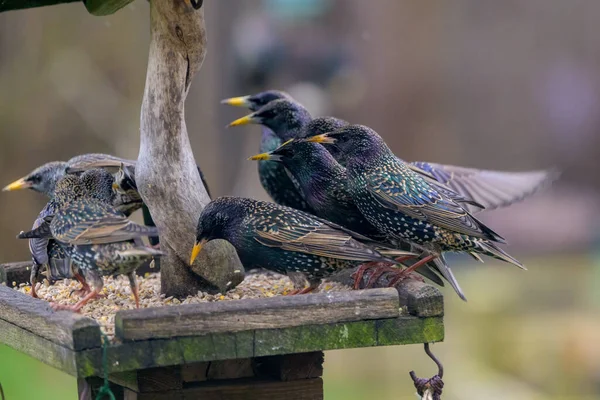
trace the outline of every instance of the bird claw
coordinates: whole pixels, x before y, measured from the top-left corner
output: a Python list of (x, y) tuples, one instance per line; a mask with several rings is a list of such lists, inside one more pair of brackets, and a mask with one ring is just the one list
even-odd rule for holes
[(288, 296), (301, 295), (310, 293), (316, 288), (308, 286), (310, 287), (308, 287), (301, 289), (295, 289), (285, 295)]

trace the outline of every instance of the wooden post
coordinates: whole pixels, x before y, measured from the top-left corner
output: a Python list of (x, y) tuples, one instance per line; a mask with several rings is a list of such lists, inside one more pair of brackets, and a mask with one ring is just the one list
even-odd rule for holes
[(191, 269), (188, 265), (199, 215), (203, 208), (210, 200), (201, 181), (190, 145), (184, 118), (184, 104), (192, 79), (201, 66), (206, 50), (206, 35), (202, 8), (196, 10), (184, 0), (152, 0), (150, 4), (151, 14), (151, 39), (146, 83), (141, 112), (141, 135), (140, 150), (136, 167), (136, 179), (140, 193), (161, 233), (161, 249), (167, 253), (161, 264), (161, 278), (162, 292), (167, 295), (181, 297), (196, 293), (200, 290), (223, 291), (243, 280), (243, 269), (233, 247), (224, 241), (214, 241), (206, 246)]

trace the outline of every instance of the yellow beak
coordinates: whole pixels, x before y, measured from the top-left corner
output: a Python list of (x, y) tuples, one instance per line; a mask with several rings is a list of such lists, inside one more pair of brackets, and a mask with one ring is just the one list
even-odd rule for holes
[(195, 260), (202, 249), (202, 248), (207, 241), (205, 240), (207, 239), (203, 239), (199, 242), (196, 242), (192, 250), (190, 262), (189, 264), (192, 265)]
[(318, 135), (317, 135), (304, 139), (308, 142), (318, 143), (323, 144), (334, 144), (336, 139), (329, 137), (327, 133), (324, 134)]
[(32, 183), (25, 180), (25, 178), (22, 178), (8, 185), (1, 190), (4, 191), (11, 191), (29, 188), (32, 186)]
[(230, 127), (249, 124), (258, 123), (257, 119), (254, 116), (254, 114), (249, 114), (230, 123), (227, 127)]
[(249, 108), (251, 105), (249, 101), (249, 96), (243, 96), (239, 97), (235, 97), (222, 100), (221, 104), (231, 105), (229, 106), (244, 107)]
[(252, 160), (256, 161), (261, 160), (269, 160), (272, 158), (270, 153), (261, 153), (248, 158), (248, 160)]
[(118, 183), (114, 182), (112, 185), (112, 188), (115, 190), (119, 190), (120, 187)]

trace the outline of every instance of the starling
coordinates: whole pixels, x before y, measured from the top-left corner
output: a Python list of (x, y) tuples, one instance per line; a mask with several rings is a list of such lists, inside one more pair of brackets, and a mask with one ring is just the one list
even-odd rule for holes
[[(284, 168), (279, 164), (266, 161), (258, 161), (258, 174), (262, 186), (270, 197), (277, 203), (306, 210), (304, 203), (295, 196), (283, 196), (288, 193), (295, 194), (296, 190), (289, 178)], [(285, 92), (274, 90), (269, 90), (253, 95), (225, 99), (221, 103), (233, 106), (244, 107), (254, 112), (273, 100), (283, 99), (294, 100)], [(267, 126), (262, 125), (261, 141), (259, 148), (260, 153), (267, 152), (276, 149), (282, 142), (280, 138)]]
[[(301, 139), (294, 139), (285, 143), (277, 149), (251, 157), (250, 160), (270, 160), (282, 163), (298, 183), (304, 197), (317, 216), (328, 220), (367, 237), (383, 246), (390, 247), (396, 244), (386, 242), (386, 235), (382, 234), (376, 227), (366, 220), (354, 202), (348, 186), (348, 177), (346, 171), (322, 145)], [(416, 271), (443, 287), (443, 281), (430, 268), (437, 270), (436, 264), (430, 263)], [(465, 297), (451, 271), (447, 274), (449, 281), (460, 296)], [(374, 272), (367, 286), (375, 282), (381, 275)], [(403, 242), (402, 249), (409, 250), (411, 245)], [(357, 274), (357, 285), (362, 278), (362, 274)], [(381, 272), (390, 271), (390, 268), (378, 270)]]
[[(274, 133), (274, 136), (265, 136), (264, 131), (260, 147), (262, 151), (269, 151), (275, 149), (283, 142), (300, 135), (306, 124), (310, 122), (312, 118), (306, 109), (295, 101), (286, 98), (271, 101), (252, 113), (233, 122), (228, 126), (235, 126), (253, 123), (262, 125)], [(304, 200), (296, 185), (282, 166), (275, 163), (266, 162), (259, 164), (259, 176), (263, 187), (272, 199), (278, 204), (298, 209), (303, 211), (312, 212)]]
[(334, 144), (345, 155), (350, 192), (361, 213), (391, 242), (398, 240), (409, 242), (429, 255), (412, 266), (416, 268), (433, 259), (443, 272), (446, 267), (442, 253), (447, 251), (468, 252), (478, 259), (480, 254), (496, 258), (523, 268), (519, 262), (499, 248), (495, 243), (504, 243), (504, 239), (470, 214), (461, 204), (460, 195), (448, 189), (442, 191), (420, 174), (415, 172), (403, 161), (394, 155), (379, 135), (370, 128), (359, 125), (351, 125), (332, 132), (312, 137), (306, 140), (313, 142)]
[[(37, 297), (36, 286), (40, 275), (45, 274), (47, 279), (50, 281), (69, 278), (75, 278), (83, 284), (83, 291), (89, 290), (89, 288), (80, 274), (73, 270), (71, 260), (69, 254), (72, 246), (65, 246), (51, 238), (34, 238), (29, 240), (29, 249), (32, 256), (32, 267), (30, 279), (32, 289), (31, 293), (33, 297)], [(50, 225), (46, 218), (50, 218), (54, 215), (55, 209), (54, 204), (51, 200), (41, 211), (35, 221), (32, 229), (42, 229), (49, 233)]]
[(70, 258), (80, 271), (87, 282), (91, 284), (93, 290), (72, 307), (60, 307), (77, 311), (90, 300), (99, 295), (103, 285), (102, 275), (124, 274), (128, 276), (136, 302), (139, 308), (139, 301), (135, 279), (135, 269), (154, 257), (162, 255), (159, 251), (145, 247), (140, 241), (141, 236), (154, 236), (158, 234), (156, 228), (139, 225), (130, 221), (112, 206), (114, 195), (112, 188), (113, 178), (106, 170), (94, 169), (85, 172), (81, 176), (67, 175), (57, 182), (53, 199), (56, 210), (53, 216), (45, 219), (50, 225), (50, 234), (44, 229), (39, 228), (29, 232), (20, 234), (18, 238), (52, 238), (66, 246), (71, 246)]
[(11, 191), (23, 189), (29, 189), (43, 194), (48, 197), (52, 197), (56, 183), (65, 175), (68, 164), (66, 162), (57, 161), (47, 163), (35, 169), (27, 175), (13, 182), (2, 189), (4, 191)]
[[(216, 239), (224, 239), (234, 246), (243, 265), (247, 268), (264, 268), (282, 274), (294, 273), (303, 275), (309, 282), (309, 287), (300, 293), (307, 293), (317, 287), (321, 279), (325, 278), (342, 269), (355, 267), (366, 262), (374, 262), (396, 263), (393, 259), (388, 258), (373, 248), (358, 241), (366, 238), (329, 222), (295, 209), (267, 202), (235, 197), (221, 197), (208, 204), (201, 213), (198, 224), (196, 236), (196, 243), (192, 251), (190, 266), (206, 242)], [(396, 251), (395, 256), (412, 255), (412, 253)]]

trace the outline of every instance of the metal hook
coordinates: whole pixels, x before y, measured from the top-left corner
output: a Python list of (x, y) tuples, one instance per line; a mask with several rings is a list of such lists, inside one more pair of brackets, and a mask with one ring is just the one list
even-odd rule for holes
[(427, 355), (435, 362), (438, 367), (438, 374), (429, 379), (418, 378), (413, 370), (409, 374), (419, 395), (424, 396), (426, 392), (428, 392), (432, 399), (437, 400), (441, 398), (442, 391), (444, 384), (442, 379), (444, 371), (443, 366), (431, 351), (429, 347), (429, 343), (424, 343), (424, 349)]

